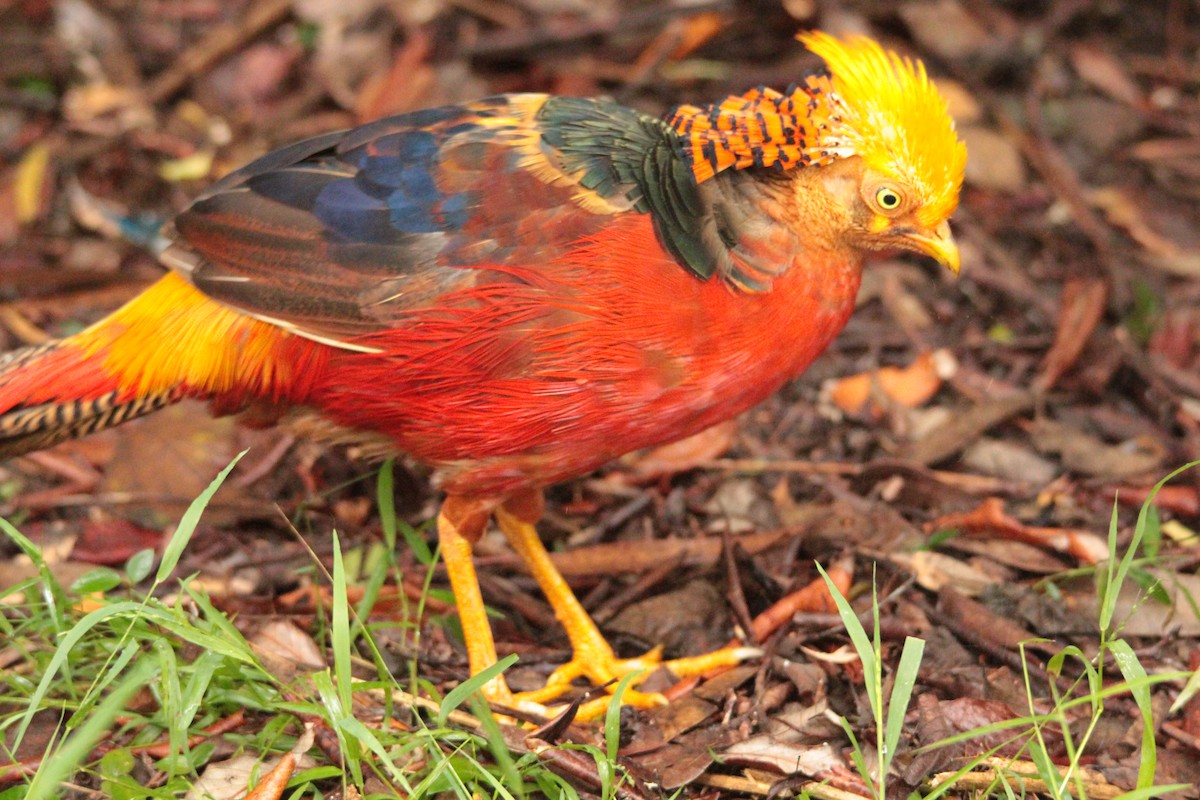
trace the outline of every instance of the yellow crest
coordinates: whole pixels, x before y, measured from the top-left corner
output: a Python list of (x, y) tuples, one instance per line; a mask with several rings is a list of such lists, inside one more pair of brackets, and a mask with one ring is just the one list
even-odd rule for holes
[(825, 61), (832, 76), (833, 96), (828, 98), (830, 121), (820, 140), (819, 147), (838, 157), (859, 156), (872, 169), (903, 181), (923, 195), (922, 216), (928, 216), (930, 222), (946, 218), (956, 205), (966, 163), (966, 147), (958, 138), (946, 102), (927, 75), (923, 64), (883, 49), (877, 42), (863, 36), (852, 36), (844, 40), (816, 31), (800, 34), (797, 38)]
[(800, 34), (799, 39), (826, 62), (829, 73), (809, 75), (803, 83), (782, 93), (762, 87), (705, 107), (682, 105), (665, 120), (678, 136), (680, 150), (697, 182), (702, 182), (727, 169), (742, 169), (753, 166), (780, 169), (818, 167), (838, 158), (858, 156), (872, 169), (909, 185), (920, 197), (919, 214), (928, 225), (946, 218), (955, 207), (966, 161), (965, 147), (958, 139), (945, 102), (921, 64), (886, 50), (873, 40), (861, 36), (839, 39), (819, 31)]

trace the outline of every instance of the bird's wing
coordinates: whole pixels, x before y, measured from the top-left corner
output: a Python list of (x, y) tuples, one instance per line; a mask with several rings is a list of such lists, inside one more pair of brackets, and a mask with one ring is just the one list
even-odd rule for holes
[(660, 121), (610, 102), (536, 95), (511, 95), (388, 118), (348, 131), (316, 137), (273, 152), (222, 179), (177, 218), (163, 260), (214, 300), (308, 337), (334, 344), (392, 326), (409, 311), (425, 306), (447, 292), (497, 278), (495, 272), (462, 267), (533, 267), (559, 256), (622, 214), (653, 213), (660, 240), (683, 267), (706, 279), (729, 257), (703, 193), (676, 156), (671, 133)]

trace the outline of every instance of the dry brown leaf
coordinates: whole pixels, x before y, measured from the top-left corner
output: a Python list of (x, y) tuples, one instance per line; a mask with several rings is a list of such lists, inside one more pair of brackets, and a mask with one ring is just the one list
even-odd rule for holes
[(1145, 249), (1150, 263), (1169, 273), (1186, 277), (1200, 277), (1200, 251), (1184, 247), (1161, 233), (1152, 226), (1138, 200), (1120, 187), (1108, 186), (1091, 190), (1087, 196), (1088, 201), (1103, 212), (1110, 224), (1123, 229), (1131, 238)]
[(372, 74), (365, 79), (359, 89), (355, 108), (358, 121), (365, 122), (408, 111), (420, 106), (429, 95), (436, 81), (435, 71), (427, 61), (432, 45), (432, 39), (426, 34), (417, 32), (396, 52), (389, 70)]
[(952, 60), (974, 55), (993, 47), (995, 43), (987, 29), (957, 0), (922, 0), (898, 4), (897, 10), (912, 34), (923, 48), (944, 58)]
[(154, 119), (153, 111), (146, 103), (143, 94), (135, 88), (100, 82), (70, 87), (63, 96), (62, 113), (73, 129), (101, 135), (114, 135), (138, 128), (150, 127)]
[(210, 762), (203, 770), (199, 778), (186, 795), (186, 800), (234, 800), (239, 797), (248, 800), (276, 800), (281, 797), (288, 781), (297, 767), (310, 768), (316, 762), (306, 754), (313, 744), (314, 736), (311, 726), (307, 726), (291, 751), (280, 758), (269, 772), (261, 777), (255, 788), (247, 794), (247, 787), (254, 774), (260, 773), (263, 764), (262, 757), (252, 753), (244, 753), (223, 761)]
[[(204, 404), (189, 400), (120, 428), (116, 433), (117, 446), (111, 462), (106, 466), (102, 487), (104, 491), (128, 493), (142, 501), (125, 507), (123, 513), (136, 517), (144, 517), (152, 527), (174, 523), (194, 498), (208, 486), (214, 475), (230, 462), (238, 450), (236, 422), (232, 418), (212, 419)], [(227, 481), (205, 513), (205, 523), (215, 524), (237, 518), (230, 505), (245, 493), (233, 483)]]
[(982, 117), (982, 107), (980, 103), (965, 85), (952, 79), (940, 77), (936, 81), (938, 90), (946, 101), (949, 112), (958, 126), (966, 126), (979, 122)]
[(859, 414), (871, 404), (867, 413), (876, 418), (883, 416), (884, 410), (872, 401), (874, 391), (879, 390), (887, 402), (907, 408), (915, 408), (924, 404), (936, 394), (945, 379), (953, 375), (957, 364), (949, 350), (937, 350), (920, 354), (908, 367), (886, 367), (831, 381), (822, 390), (838, 409), (847, 414)]
[(685, 58), (711, 40), (722, 31), (726, 29), (730, 23), (730, 19), (727, 14), (715, 11), (711, 11), (682, 18), (681, 23), (681, 34), (679, 44), (672, 52), (670, 58), (674, 60)]
[(739, 428), (737, 420), (728, 420), (706, 429), (690, 437), (645, 451), (627, 460), (638, 481), (646, 481), (687, 471), (703, 465), (725, 453), (733, 444)]
[(1114, 99), (1131, 106), (1142, 106), (1145, 101), (1143, 94), (1121, 62), (1112, 52), (1092, 44), (1077, 44), (1070, 49), (1069, 55), (1073, 67), (1082, 79), (1094, 88)]
[(901, 453), (902, 457), (924, 465), (934, 464), (955, 454), (991, 427), (1033, 407), (1035, 399), (1033, 393), (1021, 393), (980, 402), (974, 406), (951, 415), (948, 420), (921, 438), (910, 443)]
[(269, 653), (273, 657), (285, 659), (296, 665), (316, 669), (325, 668), (327, 664), (319, 648), (311, 636), (289, 620), (275, 620), (265, 625), (250, 640), (250, 645), (261, 653)]
[(1080, 429), (1045, 418), (1038, 418), (1030, 427), (1033, 444), (1041, 452), (1059, 454), (1063, 466), (1070, 471), (1099, 478), (1119, 480), (1161, 473), (1168, 456), (1167, 445), (1151, 435), (1143, 435), (1112, 445)]
[(770, 734), (763, 734), (732, 745), (720, 754), (723, 763), (769, 769), (784, 774), (799, 773), (810, 776), (818, 776), (835, 770), (844, 765), (838, 753), (830, 743), (810, 744), (788, 741), (783, 737)]
[(965, 179), (968, 184), (986, 189), (1008, 192), (1015, 192), (1025, 187), (1028, 181), (1026, 166), (1018, 147), (1010, 139), (991, 129), (978, 125), (965, 125), (959, 131), (970, 155), (966, 166)]
[(1012, 481), (1026, 482), (1037, 485), (1048, 483), (1060, 472), (1060, 468), (1048, 459), (1043, 458), (1021, 443), (1003, 439), (984, 437), (969, 445), (961, 457), (961, 463), (975, 473), (997, 477)]
[(998, 498), (987, 498), (975, 509), (969, 512), (944, 515), (927, 524), (926, 529), (931, 532), (939, 530), (955, 530), (972, 535), (1006, 536), (1069, 554), (1087, 564), (1094, 564), (1107, 558), (1109, 554), (1107, 545), (1101, 538), (1090, 531), (1065, 528), (1028, 526), (1005, 513), (1003, 501)]
[(1134, 158), (1145, 161), (1168, 161), (1176, 159), (1187, 159), (1200, 157), (1200, 138), (1192, 138), (1166, 138), (1146, 139), (1130, 147), (1128, 152)]
[[(1200, 493), (1194, 485), (1175, 485), (1162, 486), (1155, 496), (1154, 504), (1160, 509), (1191, 517), (1200, 516)], [(1114, 498), (1123, 505), (1134, 507), (1141, 507), (1149, 497), (1153, 487), (1149, 486), (1114, 486), (1108, 488), (1105, 493), (1106, 499), (1111, 502)]]
[(1036, 380), (1037, 386), (1044, 391), (1056, 385), (1061, 376), (1073, 366), (1102, 318), (1108, 299), (1108, 281), (1102, 278), (1074, 278), (1067, 281), (1063, 288), (1058, 319), (1053, 343), (1043, 359), (1040, 374)]
[[(796, 614), (801, 612), (832, 613), (836, 610), (836, 605), (824, 579), (818, 577), (802, 588), (783, 597), (754, 618), (751, 624), (750, 639), (756, 643), (762, 643)], [(849, 593), (853, 578), (854, 560), (849, 556), (843, 556), (828, 568), (827, 574), (834, 585), (843, 596)]]
[(282, 757), (279, 761), (259, 782), (251, 791), (246, 794), (245, 800), (280, 800), (296, 768), (297, 758), (294, 754), (289, 752)]
[(910, 553), (896, 553), (891, 556), (892, 561), (906, 568), (922, 588), (932, 591), (938, 591), (948, 585), (965, 595), (974, 597), (998, 581), (982, 572), (968, 563), (948, 555), (936, 552), (924, 550)]

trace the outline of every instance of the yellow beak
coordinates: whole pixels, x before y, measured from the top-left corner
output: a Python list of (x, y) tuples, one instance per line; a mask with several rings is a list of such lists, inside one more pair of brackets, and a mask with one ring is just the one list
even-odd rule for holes
[(912, 249), (927, 255), (933, 258), (957, 275), (960, 269), (961, 261), (960, 253), (951, 233), (948, 222), (943, 222), (934, 231), (910, 234), (905, 237), (908, 244)]

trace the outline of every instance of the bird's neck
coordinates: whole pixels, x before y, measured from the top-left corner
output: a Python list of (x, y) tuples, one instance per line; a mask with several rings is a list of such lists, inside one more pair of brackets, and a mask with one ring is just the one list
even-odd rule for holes
[(735, 289), (752, 294), (768, 292), (781, 278), (797, 270), (802, 274), (814, 264), (830, 265), (857, 274), (863, 254), (847, 234), (855, 224), (847, 209), (851, 206), (849, 194), (856, 192), (862, 171), (857, 159), (849, 159), (828, 165), (779, 173), (760, 170), (729, 172), (699, 187), (709, 203), (721, 229), (719, 235), (728, 248), (729, 259), (720, 277)]
[(829, 164), (841, 155), (824, 146), (828, 133), (837, 123), (838, 103), (829, 75), (820, 73), (808, 76), (802, 84), (781, 92), (764, 87), (702, 107), (682, 105), (667, 117), (667, 123), (679, 137), (680, 151), (697, 181), (701, 183), (726, 170), (750, 167), (771, 167), (783, 170)]

